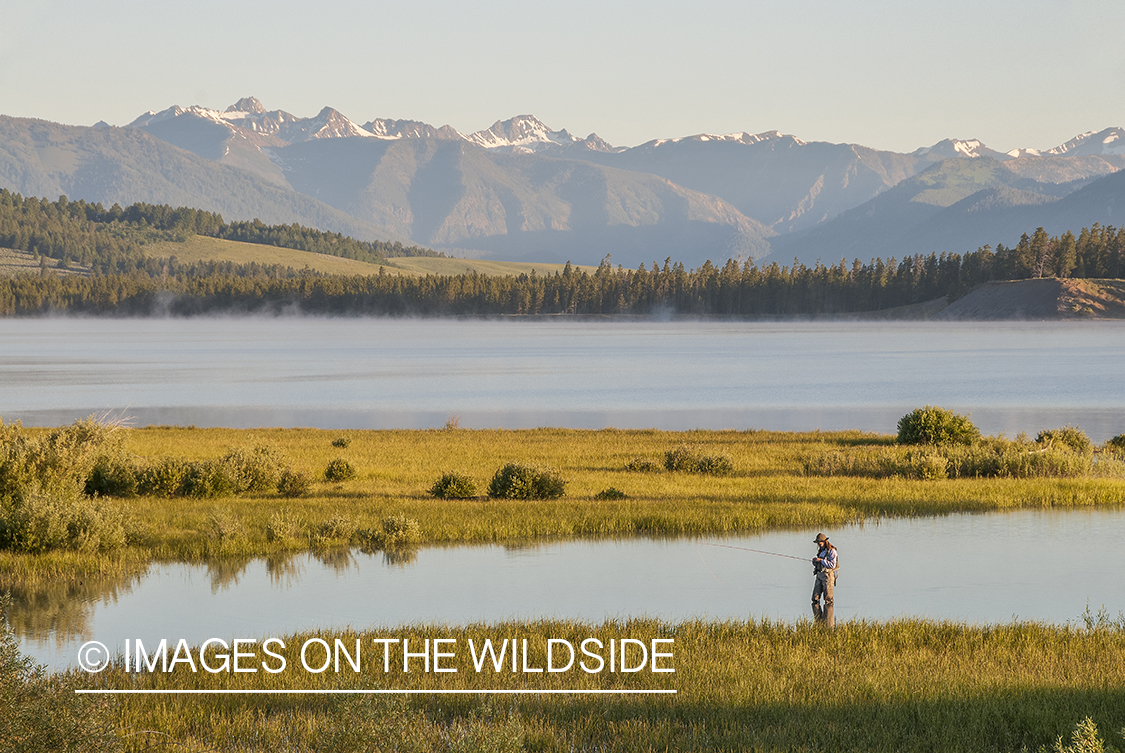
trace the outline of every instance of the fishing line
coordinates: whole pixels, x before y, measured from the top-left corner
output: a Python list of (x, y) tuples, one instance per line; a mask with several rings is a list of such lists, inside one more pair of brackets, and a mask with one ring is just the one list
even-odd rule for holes
[(727, 584), (717, 577), (713, 571), (708, 566), (703, 557), (701, 552), (698, 547), (698, 542), (696, 542), (696, 546), (697, 554), (704, 566), (716, 581), (725, 586)]
[(715, 547), (732, 549), (757, 553), (797, 560), (804, 562), (811, 562), (811, 558), (800, 557), (761, 550), (743, 547), (703, 542), (705, 545)]

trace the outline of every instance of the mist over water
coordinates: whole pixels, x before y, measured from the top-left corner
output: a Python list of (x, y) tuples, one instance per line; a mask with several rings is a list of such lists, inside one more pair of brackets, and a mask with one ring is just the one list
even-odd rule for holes
[(32, 425), (58, 425), (105, 410), (135, 417), (134, 424), (187, 424), (234, 427), (437, 428), (455, 414), (466, 428), (561, 426), (580, 428), (758, 428), (796, 430), (856, 428), (891, 433), (899, 416), (926, 403), (968, 412), (984, 433), (1031, 433), (1069, 423), (1080, 425), (1098, 442), (1125, 430), (1125, 322), (918, 323), (367, 319), (275, 318), (115, 319), (7, 319), (0, 335), (0, 415)]

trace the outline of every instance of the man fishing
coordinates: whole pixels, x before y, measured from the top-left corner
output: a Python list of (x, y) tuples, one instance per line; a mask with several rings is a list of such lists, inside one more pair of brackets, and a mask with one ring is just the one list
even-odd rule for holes
[(812, 596), (812, 603), (815, 611), (819, 607), (821, 594), (824, 596), (825, 607), (832, 606), (834, 599), (833, 595), (838, 566), (838, 556), (836, 548), (823, 533), (819, 533), (814, 541), (818, 546), (818, 552), (813, 561), (815, 581)]

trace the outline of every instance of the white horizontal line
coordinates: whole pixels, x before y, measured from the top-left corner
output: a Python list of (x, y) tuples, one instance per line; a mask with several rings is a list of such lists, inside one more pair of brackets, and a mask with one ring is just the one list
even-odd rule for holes
[(203, 689), (76, 689), (75, 694), (115, 694), (138, 695), (146, 694), (165, 695), (179, 695), (202, 694), (213, 695), (296, 694), (321, 695), (338, 694), (400, 694), (404, 695), (423, 694), (525, 694), (530, 695), (553, 694), (616, 694), (625, 695), (648, 694), (677, 694), (677, 690), (671, 689), (579, 689), (575, 690), (557, 689), (467, 689), (463, 690), (443, 689), (424, 690), (398, 689), (363, 689), (287, 690), (247, 689), (241, 690)]

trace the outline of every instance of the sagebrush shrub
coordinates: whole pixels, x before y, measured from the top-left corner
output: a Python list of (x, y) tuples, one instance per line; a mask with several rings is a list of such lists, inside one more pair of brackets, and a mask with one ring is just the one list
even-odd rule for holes
[(626, 499), (628, 494), (614, 487), (609, 487), (594, 495), (594, 499), (601, 500), (613, 500)]
[(970, 444), (980, 439), (980, 432), (967, 416), (956, 414), (946, 409), (934, 406), (926, 406), (915, 410), (901, 418), (897, 425), (899, 443), (907, 444), (959, 445)]
[(338, 448), (345, 449), (349, 447), (351, 442), (350, 438), (342, 436), (332, 441), (332, 446)]
[(660, 472), (664, 470), (664, 466), (652, 459), (640, 457), (636, 457), (629, 461), (625, 466), (625, 470), (632, 472), (640, 472), (649, 473)]
[(442, 499), (470, 499), (477, 495), (477, 485), (471, 476), (456, 472), (449, 472), (442, 475), (428, 491), (432, 496)]
[(307, 493), (311, 485), (311, 481), (307, 475), (301, 472), (290, 469), (281, 472), (277, 485), (277, 490), (279, 494), (286, 497), (293, 498), (303, 496)]
[(380, 528), (368, 528), (357, 531), (355, 537), (365, 549), (374, 550), (392, 550), (412, 547), (417, 545), (421, 540), (421, 529), (416, 519), (406, 517), (403, 513), (395, 516), (384, 518)]
[(1040, 431), (1036, 438), (1035, 443), (1058, 449), (1066, 449), (1083, 454), (1089, 454), (1093, 452), (1093, 443), (1085, 432), (1075, 426), (1068, 425), (1057, 429)]
[(703, 455), (690, 445), (681, 445), (666, 452), (664, 466), (668, 471), (695, 473), (724, 476), (733, 473), (734, 467), (733, 461), (730, 456), (725, 454)]
[(256, 445), (249, 448), (233, 448), (220, 460), (230, 481), (233, 493), (248, 491), (267, 491), (275, 488), (286, 463), (280, 452), (268, 445)]
[(494, 474), (489, 486), (488, 493), (490, 497), (509, 499), (554, 499), (562, 497), (565, 491), (566, 481), (562, 479), (559, 470), (551, 467), (512, 462), (505, 465)]
[(329, 462), (324, 472), (324, 478), (329, 481), (339, 482), (348, 480), (354, 477), (356, 473), (353, 467), (348, 461), (341, 458), (337, 458)]
[(59, 481), (46, 488), (37, 487), (21, 489), (19, 494), (0, 503), (0, 549), (36, 554), (59, 549), (87, 552), (104, 552), (123, 546), (126, 542), (125, 518), (121, 511), (108, 505), (99, 499), (85, 496), (73, 481)]

